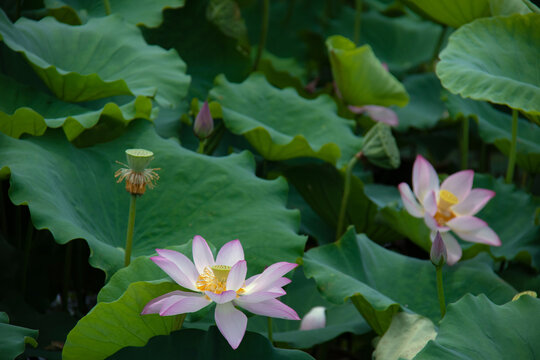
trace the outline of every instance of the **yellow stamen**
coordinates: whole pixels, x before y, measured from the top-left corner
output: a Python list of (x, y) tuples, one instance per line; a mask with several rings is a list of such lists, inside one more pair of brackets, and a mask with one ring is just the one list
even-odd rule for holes
[[(207, 291), (211, 291), (217, 294), (220, 294), (228, 289), (226, 288), (227, 278), (231, 268), (230, 266), (222, 265), (214, 265), (214, 266), (205, 268), (202, 274), (200, 274), (196, 283), (197, 289), (202, 292)], [(236, 291), (238, 297), (246, 291), (242, 287)]]
[(439, 201), (438, 208), (441, 210), (447, 210), (452, 206), (458, 203), (459, 201), (457, 197), (451, 192), (447, 190), (441, 190), (439, 194)]

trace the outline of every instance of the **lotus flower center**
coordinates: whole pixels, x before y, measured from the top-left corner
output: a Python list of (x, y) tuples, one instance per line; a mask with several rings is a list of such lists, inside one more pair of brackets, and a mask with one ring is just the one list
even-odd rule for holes
[(214, 265), (214, 266), (205, 268), (202, 274), (199, 275), (196, 285), (197, 289), (201, 291), (211, 291), (217, 294), (221, 294), (223, 292), (227, 290), (226, 287), (227, 278), (231, 268), (230, 266), (222, 265)]
[(459, 201), (456, 195), (451, 192), (447, 190), (441, 190), (439, 193), (439, 201), (437, 206), (438, 208), (436, 213), (434, 216), (435, 219), (440, 226), (444, 226), (445, 224), (456, 216), (450, 208), (451, 206), (456, 205)]

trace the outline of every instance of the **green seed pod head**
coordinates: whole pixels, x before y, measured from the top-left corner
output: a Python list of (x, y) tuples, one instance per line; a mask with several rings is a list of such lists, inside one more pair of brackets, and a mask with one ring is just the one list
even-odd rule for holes
[(364, 138), (364, 142), (362, 150), (362, 154), (368, 159), (368, 161), (375, 165), (383, 168), (392, 169), (398, 168), (400, 164), (400, 156), (398, 148), (389, 126), (383, 123), (376, 123), (367, 133)]
[(153, 160), (154, 156), (153, 152), (148, 150), (142, 149), (126, 149), (126, 155), (129, 167), (129, 168), (135, 172), (143, 172), (147, 167), (152, 160)]

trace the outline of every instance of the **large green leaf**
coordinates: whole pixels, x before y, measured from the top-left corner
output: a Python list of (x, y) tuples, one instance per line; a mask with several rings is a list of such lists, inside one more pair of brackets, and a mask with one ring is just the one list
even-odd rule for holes
[(336, 35), (328, 38), (326, 42), (332, 68), (332, 73), (337, 86), (345, 102), (350, 105), (360, 106), (365, 105), (377, 105), (388, 106), (393, 105), (404, 106), (409, 102), (409, 97), (404, 87), (394, 76), (384, 69), (382, 65), (373, 52), (369, 45), (365, 45), (357, 48), (353, 42), (342, 36)]
[(63, 359), (104, 359), (124, 347), (129, 346), (144, 346), (151, 337), (168, 334), (178, 328), (177, 316), (160, 316), (156, 314), (141, 316), (140, 314), (145, 305), (151, 300), (166, 293), (179, 289), (179, 285), (169, 282), (158, 284), (151, 284), (143, 282), (138, 282), (130, 285), (127, 291), (118, 300), (108, 303), (103, 302), (96, 305), (86, 316), (81, 319), (68, 335), (63, 350)]
[(10, 78), (0, 74), (0, 131), (10, 136), (18, 138), (24, 133), (32, 135), (42, 135), (48, 127), (55, 128), (62, 127), (67, 137), (70, 141), (76, 138), (84, 131), (96, 125), (100, 119), (108, 119), (123, 127), (135, 118), (144, 118), (149, 119), (153, 117), (151, 100), (143, 96), (139, 96), (134, 100), (124, 105), (119, 106), (113, 102), (109, 102), (101, 109), (95, 110), (59, 100), (55, 97), (29, 86), (24, 85)]
[(419, 360), (439, 359), (444, 360), (448, 359), (475, 360), (510, 359), (537, 359), (540, 355), (540, 343), (538, 339), (540, 335), (540, 328), (538, 324), (540, 320), (540, 300), (527, 296), (523, 296), (519, 299), (500, 306), (493, 303), (483, 295), (478, 296), (466, 295), (463, 299), (449, 306), (447, 314), (441, 322), (437, 338), (429, 343), (414, 359)]
[(0, 35), (8, 47), (24, 55), (39, 76), (59, 99), (71, 102), (87, 101), (117, 95), (141, 95), (154, 98), (161, 106), (174, 107), (186, 95), (190, 77), (185, 75), (185, 64), (174, 50), (167, 51), (155, 46), (147, 46), (138, 28), (127, 23), (118, 16), (111, 16), (90, 20), (87, 24), (74, 27), (61, 23), (50, 17), (45, 18), (39, 22), (21, 18), (16, 24), (12, 24), (4, 13), (0, 11)]
[(406, 0), (406, 3), (419, 12), (441, 23), (457, 28), (476, 19), (485, 17), (501, 15), (509, 15), (515, 13), (525, 14), (530, 12), (529, 8), (526, 6), (522, 0), (439, 0), (435, 1), (429, 0)]
[(441, 98), (441, 92), (442, 88), (439, 79), (432, 73), (427, 73), (423, 74), (417, 74), (406, 77), (403, 82), (406, 89), (410, 96), (410, 102), (403, 108), (394, 107), (394, 110), (398, 116), (399, 120), (398, 131), (404, 131), (410, 128), (423, 129), (433, 128), (444, 115), (446, 108)]
[[(324, 296), (331, 302), (342, 303), (350, 297), (371, 327), (379, 334), (384, 333), (389, 326), (393, 315), (401, 309), (414, 312), (427, 317), (436, 322), (440, 317), (434, 267), (429, 260), (421, 260), (405, 256), (386, 249), (372, 242), (364, 235), (356, 235), (351, 228), (338, 242), (312, 249), (304, 255), (304, 266), (307, 277), (313, 277)], [(443, 269), (444, 285), (447, 302), (452, 303), (468, 292), (475, 294), (484, 293), (497, 303), (503, 303), (511, 299), (515, 290), (494, 274), (488, 260), (485, 256), (483, 259), (470, 260)]]
[[(109, 0), (111, 14), (116, 14), (121, 16), (130, 23), (138, 25), (144, 25), (150, 27), (158, 27), (163, 21), (162, 11), (167, 8), (176, 8), (184, 6), (184, 0)], [(86, 23), (89, 18), (100, 17), (106, 16), (106, 10), (104, 5), (104, 1), (88, 0), (45, 0), (44, 2), (47, 9), (51, 11), (54, 16), (67, 13), (72, 24), (79, 24)]]
[[(435, 53), (437, 44), (442, 32), (441, 26), (428, 21), (423, 21), (407, 16), (397, 17), (387, 17), (374, 11), (362, 14), (361, 20), (360, 43), (370, 45), (378, 59), (386, 64), (391, 72), (401, 74), (408, 70), (413, 69), (424, 63), (431, 61)], [(354, 38), (354, 26), (356, 11), (350, 7), (343, 7), (339, 17), (330, 21), (329, 27), (325, 34), (330, 35), (342, 35), (350, 39)]]
[(209, 95), (221, 104), (225, 124), (232, 133), (244, 136), (263, 157), (270, 160), (283, 160), (301, 157), (313, 157), (340, 164), (346, 163), (361, 147), (362, 139), (354, 135), (351, 129), (352, 122), (337, 116), (337, 106), (329, 96), (324, 95), (312, 100), (303, 98), (294, 90), (289, 88), (281, 90), (270, 85), (262, 74), (256, 73), (240, 84), (229, 83), (222, 75), (216, 79), (216, 85)]
[(203, 99), (207, 98), (208, 91), (212, 88), (214, 79), (219, 74), (224, 74), (233, 81), (242, 81), (252, 69), (251, 61), (248, 55), (240, 52), (237, 47), (237, 41), (227, 36), (215, 25), (206, 19), (206, 10), (209, 0), (188, 1), (184, 8), (165, 11), (164, 16), (164, 23), (158, 28), (145, 31), (145, 36), (149, 43), (158, 45), (167, 49), (174, 48), (187, 64), (187, 73), (192, 76), (192, 84), (189, 90), (190, 95)]
[[(465, 116), (474, 118), (478, 125), (478, 132), (483, 141), (487, 143), (493, 144), (503, 153), (508, 156), (510, 151), (512, 131), (512, 119), (511, 115), (506, 114), (495, 109), (487, 103), (476, 101), (469, 99), (464, 99), (457, 95), (450, 95), (447, 102), (450, 113), (453, 117)], [(519, 118), (516, 145), (516, 161), (518, 165), (528, 172), (536, 173), (540, 172), (540, 126)]]
[(245, 359), (270, 360), (314, 360), (309, 354), (298, 350), (281, 349), (272, 346), (269, 340), (258, 334), (250, 332), (246, 333), (238, 349), (233, 350), (216, 327), (211, 327), (208, 332), (194, 329), (186, 329), (173, 333), (169, 336), (161, 336), (153, 338), (144, 348), (125, 348), (110, 358), (114, 360), (141, 360), (150, 358), (167, 359), (178, 358), (179, 354), (196, 355), (197, 360), (241, 360)]
[(477, 100), (484, 100), (504, 105), (536, 115), (540, 114), (540, 74), (537, 70), (537, 62), (540, 56), (540, 14), (530, 14), (480, 19), (462, 27), (451, 35), (447, 47), (441, 52), (436, 71), (444, 87), (454, 93)]
[(248, 153), (219, 158), (206, 157), (182, 148), (175, 142), (161, 139), (147, 122), (140, 120), (130, 126), (124, 136), (114, 141), (84, 149), (75, 148), (59, 133), (54, 131), (42, 137), (18, 140), (0, 134), (0, 168), (9, 168), (11, 172), (10, 199), (16, 204), (28, 204), (36, 229), (48, 228), (60, 244), (76, 238), (86, 239), (91, 249), (90, 263), (111, 275), (122, 266), (123, 251), (130, 196), (121, 184), (116, 184), (113, 175), (118, 166), (114, 160), (124, 161), (124, 150), (130, 148), (146, 148), (155, 152), (154, 166), (162, 168), (157, 188), (149, 191), (137, 201), (137, 214), (133, 250), (133, 257), (153, 254), (155, 248), (184, 244), (198, 233), (219, 247), (228, 241), (237, 238), (242, 242), (251, 271), (261, 271), (263, 267), (278, 261), (295, 261), (302, 253), (306, 238), (296, 235), (299, 217), (297, 212), (285, 209), (287, 186), (283, 179), (268, 181), (257, 178), (254, 174), (253, 157)]
[(24, 352), (25, 346), (27, 343), (35, 347), (37, 344), (36, 339), (38, 335), (38, 330), (34, 330), (12, 325), (9, 324), (9, 318), (5, 312), (0, 312), (0, 360), (11, 360), (15, 358), (19, 355)]

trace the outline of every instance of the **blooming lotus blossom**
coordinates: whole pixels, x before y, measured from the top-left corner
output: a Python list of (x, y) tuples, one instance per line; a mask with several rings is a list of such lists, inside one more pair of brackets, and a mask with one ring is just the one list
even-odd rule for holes
[(469, 169), (450, 175), (441, 185), (436, 172), (430, 163), (418, 154), (413, 167), (412, 183), (413, 192), (407, 183), (402, 183), (398, 186), (405, 209), (414, 217), (423, 218), (426, 224), (431, 230), (431, 240), (433, 241), (438, 230), (440, 232), (447, 250), (447, 264), (452, 265), (462, 257), (462, 250), (458, 242), (449, 232), (451, 230), (463, 240), (495, 246), (501, 246), (500, 238), (488, 225), (485, 221), (473, 216), (482, 209), (496, 193), (486, 189), (472, 189), (472, 184), (475, 172)]
[(193, 240), (193, 263), (184, 255), (175, 251), (163, 249), (155, 249), (159, 255), (150, 259), (170, 276), (176, 283), (193, 292), (176, 291), (163, 295), (150, 301), (143, 309), (142, 315), (157, 313), (162, 316), (168, 316), (198, 311), (214, 302), (216, 303), (215, 320), (218, 328), (234, 350), (238, 347), (244, 335), (247, 324), (247, 316), (234, 306), (239, 306), (255, 314), (285, 319), (296, 320), (300, 319), (295, 311), (281, 302), (277, 298), (287, 293), (281, 288), (292, 281), (282, 276), (297, 267), (297, 264), (285, 262), (276, 263), (268, 267), (260, 274), (251, 277), (246, 280), (247, 267), (242, 246), (239, 240), (230, 241), (223, 246), (215, 259), (206, 241), (200, 236), (195, 236)]

